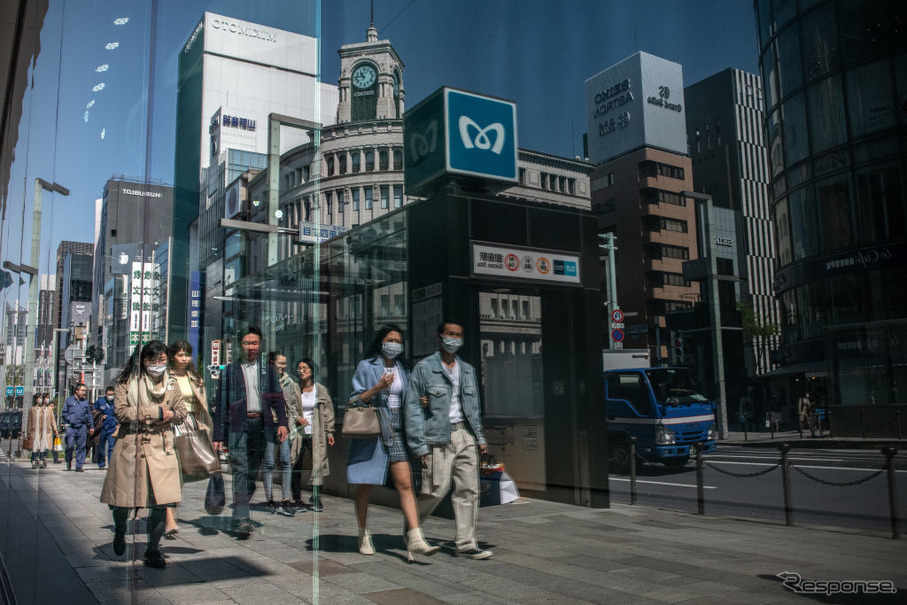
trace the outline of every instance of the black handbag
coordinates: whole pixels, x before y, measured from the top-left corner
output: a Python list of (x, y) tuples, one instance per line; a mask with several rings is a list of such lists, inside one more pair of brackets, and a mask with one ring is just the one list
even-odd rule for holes
[(180, 464), (180, 468), (184, 482), (192, 482), (204, 480), (221, 471), (220, 458), (214, 450), (206, 432), (198, 430), (195, 420), (188, 416), (185, 423), (174, 427), (174, 444)]
[(219, 515), (224, 509), (226, 500), (225, 493), (225, 485), (222, 473), (218, 472), (210, 477), (206, 492), (204, 506), (207, 513), (211, 515)]

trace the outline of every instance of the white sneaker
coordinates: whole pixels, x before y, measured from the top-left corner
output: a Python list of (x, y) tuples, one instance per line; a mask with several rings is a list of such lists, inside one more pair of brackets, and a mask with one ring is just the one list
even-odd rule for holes
[(493, 556), (493, 552), (489, 550), (485, 550), (477, 548), (466, 550), (459, 550), (455, 553), (457, 557), (466, 557), (475, 560), (481, 560), (490, 558)]

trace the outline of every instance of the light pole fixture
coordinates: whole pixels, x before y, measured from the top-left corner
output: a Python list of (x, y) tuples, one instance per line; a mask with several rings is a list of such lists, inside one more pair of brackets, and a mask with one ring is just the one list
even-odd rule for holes
[(34, 196), (32, 238), (30, 267), (21, 266), (21, 269), (30, 275), (27, 307), (26, 350), (24, 384), (25, 388), (24, 399), (24, 414), (28, 412), (34, 391), (35, 335), (37, 335), (39, 282), (37, 268), (40, 262), (41, 225), (42, 215), (42, 194), (44, 190), (66, 196), (70, 193), (68, 189), (56, 183), (49, 182), (37, 177), (34, 184)]

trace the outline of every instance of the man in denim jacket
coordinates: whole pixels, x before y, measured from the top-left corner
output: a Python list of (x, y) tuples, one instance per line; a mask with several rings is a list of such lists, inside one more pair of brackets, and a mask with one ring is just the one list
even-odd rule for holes
[(456, 355), (463, 342), (464, 329), (457, 321), (446, 320), (438, 326), (439, 351), (420, 361), (413, 370), (404, 400), (407, 443), (414, 456), (421, 458), (423, 473), (423, 495), (419, 500), (420, 517), (424, 521), (449, 491), (452, 481), (455, 487), (451, 498), (456, 520), (456, 555), (476, 559), (488, 559), (493, 552), (478, 548), (475, 535), (479, 503), (478, 452), (486, 453), (487, 445), (482, 428), (476, 370)]

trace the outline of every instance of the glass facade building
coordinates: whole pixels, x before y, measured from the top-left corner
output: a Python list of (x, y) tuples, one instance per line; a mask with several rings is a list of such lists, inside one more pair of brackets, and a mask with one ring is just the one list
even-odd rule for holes
[(778, 261), (773, 287), (782, 304), (783, 343), (774, 358), (783, 364), (780, 373), (790, 377), (781, 396), (791, 399), (810, 389), (832, 412), (832, 427), (837, 434), (891, 434), (896, 412), (904, 407), (904, 391), (897, 388), (907, 381), (907, 268), (902, 260), (907, 250), (907, 201), (904, 196), (907, 143), (907, 38), (903, 24), (907, 13), (903, 3), (853, 0), (760, 0), (756, 1), (766, 109), (765, 127), (769, 152), (773, 215)]

